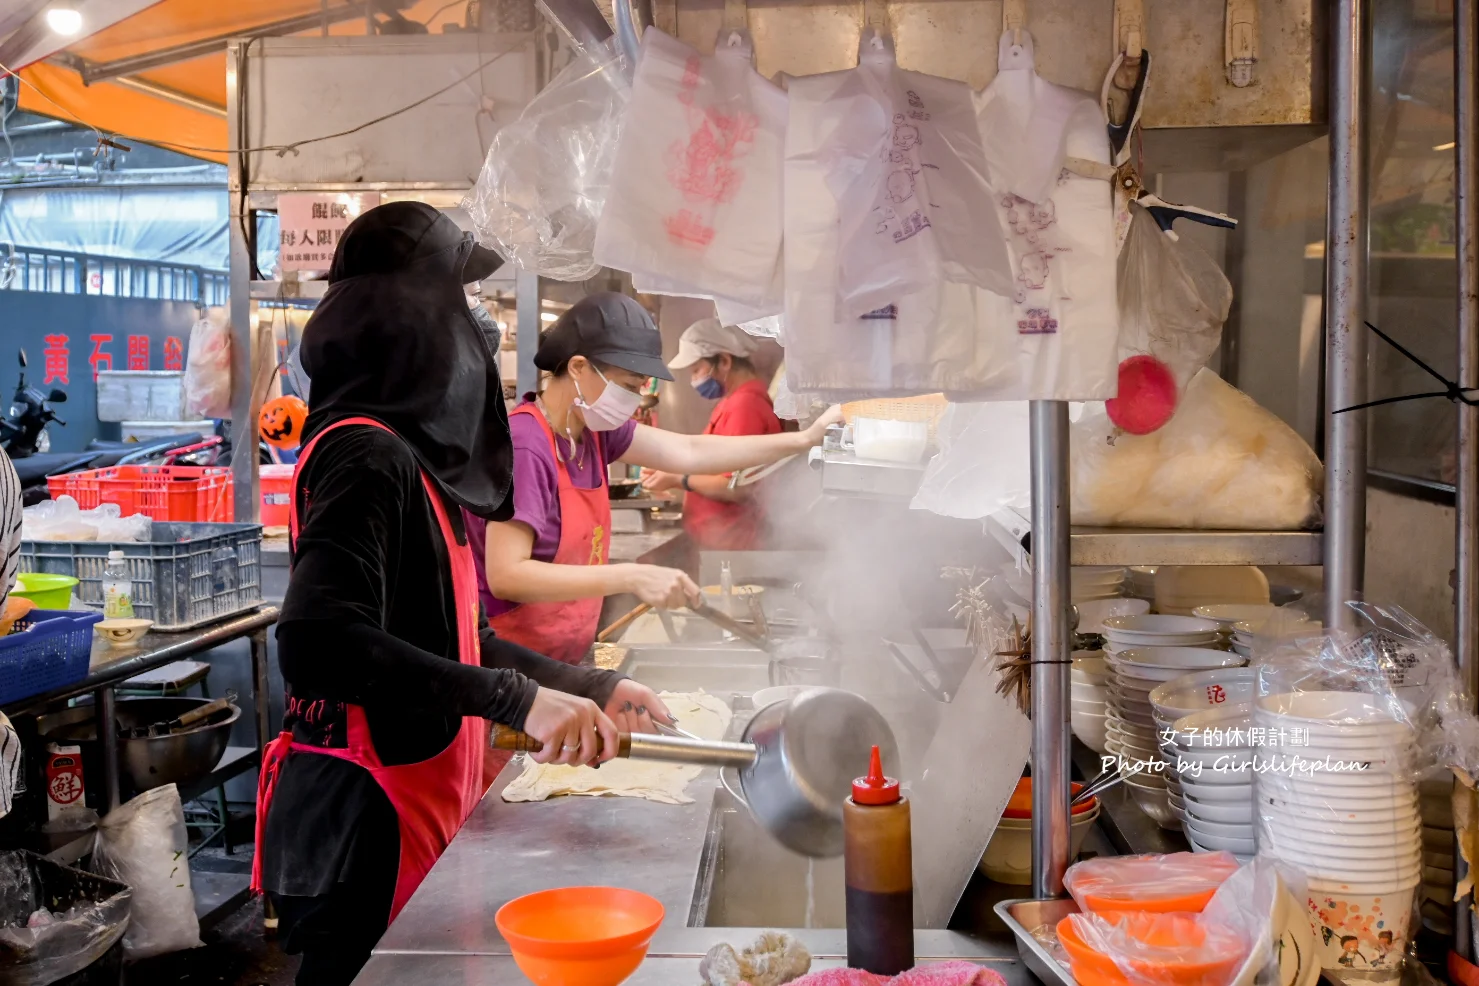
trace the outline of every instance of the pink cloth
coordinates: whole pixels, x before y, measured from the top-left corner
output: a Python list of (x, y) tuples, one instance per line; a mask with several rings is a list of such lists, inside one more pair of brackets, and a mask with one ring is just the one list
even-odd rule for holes
[(919, 966), (892, 978), (878, 976), (861, 970), (842, 968), (820, 970), (792, 981), (788, 986), (1005, 986), (1005, 979), (996, 972), (970, 962), (953, 961), (942, 963)]

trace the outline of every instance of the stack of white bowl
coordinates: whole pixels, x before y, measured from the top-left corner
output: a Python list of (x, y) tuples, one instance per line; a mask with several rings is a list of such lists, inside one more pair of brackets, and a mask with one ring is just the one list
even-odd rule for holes
[(1129, 568), (1125, 588), (1126, 594), (1132, 597), (1149, 601), (1153, 601), (1155, 596), (1155, 575), (1157, 570), (1155, 566), (1138, 566)]
[(1126, 574), (1124, 567), (1096, 566), (1079, 566), (1071, 569), (1071, 596), (1074, 603), (1119, 597)]
[(1308, 896), (1323, 968), (1345, 970), (1353, 967), (1391, 969), (1406, 944), (1414, 896), (1422, 878), (1422, 834), (1417, 785), (1401, 768), (1412, 743), (1411, 729), (1372, 696), (1355, 692), (1311, 691), (1267, 695), (1255, 700), (1255, 725), (1264, 728), (1275, 745), (1266, 748), (1269, 754), (1300, 757), (1309, 762), (1364, 765), (1358, 769), (1261, 771), (1257, 779), (1259, 851), (1294, 865), (1308, 877)]
[[(1216, 623), (1191, 617), (1141, 615), (1105, 619), (1106, 655), (1110, 670), (1108, 748), (1128, 760), (1152, 762), (1161, 759), (1160, 739), (1149, 694), (1156, 686), (1189, 673), (1238, 665), (1244, 660), (1217, 648), (1222, 640)], [(1156, 822), (1166, 828), (1180, 828), (1180, 820), (1170, 806), (1166, 776), (1160, 771), (1139, 772), (1126, 781), (1138, 805)]]
[(1168, 756), (1174, 755), (1180, 770), (1178, 778), (1182, 794), (1184, 830), (1193, 851), (1228, 851), (1245, 861), (1255, 852), (1255, 756), (1260, 755), (1250, 731), (1253, 721), (1252, 702), (1244, 700), (1179, 718), (1173, 726), (1174, 736)]
[(1100, 754), (1106, 753), (1108, 704), (1110, 679), (1108, 666), (1101, 654), (1089, 651), (1074, 652), (1071, 673), (1071, 724), (1074, 735), (1089, 748)]
[(1164, 759), (1173, 766), (1166, 771), (1168, 799), (1173, 810), (1185, 821), (1184, 793), (1181, 787), (1179, 772), (1176, 768), (1178, 750), (1173, 737), (1175, 723), (1182, 718), (1198, 713), (1252, 701), (1256, 690), (1256, 670), (1245, 667), (1231, 667), (1198, 672), (1173, 679), (1158, 686), (1148, 694)]

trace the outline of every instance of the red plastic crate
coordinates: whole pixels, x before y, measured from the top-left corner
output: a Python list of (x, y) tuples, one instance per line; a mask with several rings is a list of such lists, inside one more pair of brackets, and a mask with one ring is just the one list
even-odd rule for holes
[(157, 521), (196, 522), (230, 522), (233, 518), (233, 482), (230, 467), (152, 466), (126, 465), (48, 477), (48, 489), (53, 499), (66, 495), (72, 496), (84, 510), (106, 503), (117, 503), (123, 516), (142, 513)]

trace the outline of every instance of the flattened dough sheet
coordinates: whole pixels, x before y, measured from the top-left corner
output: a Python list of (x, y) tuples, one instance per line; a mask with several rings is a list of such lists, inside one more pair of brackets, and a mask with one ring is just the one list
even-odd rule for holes
[[(562, 795), (633, 797), (668, 804), (688, 804), (694, 800), (685, 793), (686, 785), (704, 769), (698, 766), (623, 759), (612, 759), (597, 770), (587, 766), (543, 765), (527, 761), (523, 773), (504, 789), (501, 797), (507, 802), (535, 802)], [(660, 697), (684, 729), (704, 739), (723, 739), (729, 727), (733, 714), (726, 704), (714, 696), (700, 691), (691, 693), (661, 693)]]

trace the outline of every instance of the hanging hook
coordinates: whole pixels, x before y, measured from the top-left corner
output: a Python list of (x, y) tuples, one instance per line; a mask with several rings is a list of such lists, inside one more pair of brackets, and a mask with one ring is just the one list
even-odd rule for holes
[(1027, 24), (1026, 0), (1003, 0), (1003, 33), (1011, 30), (1013, 37), (1013, 44), (1018, 46), (1022, 45), (1022, 33)]

